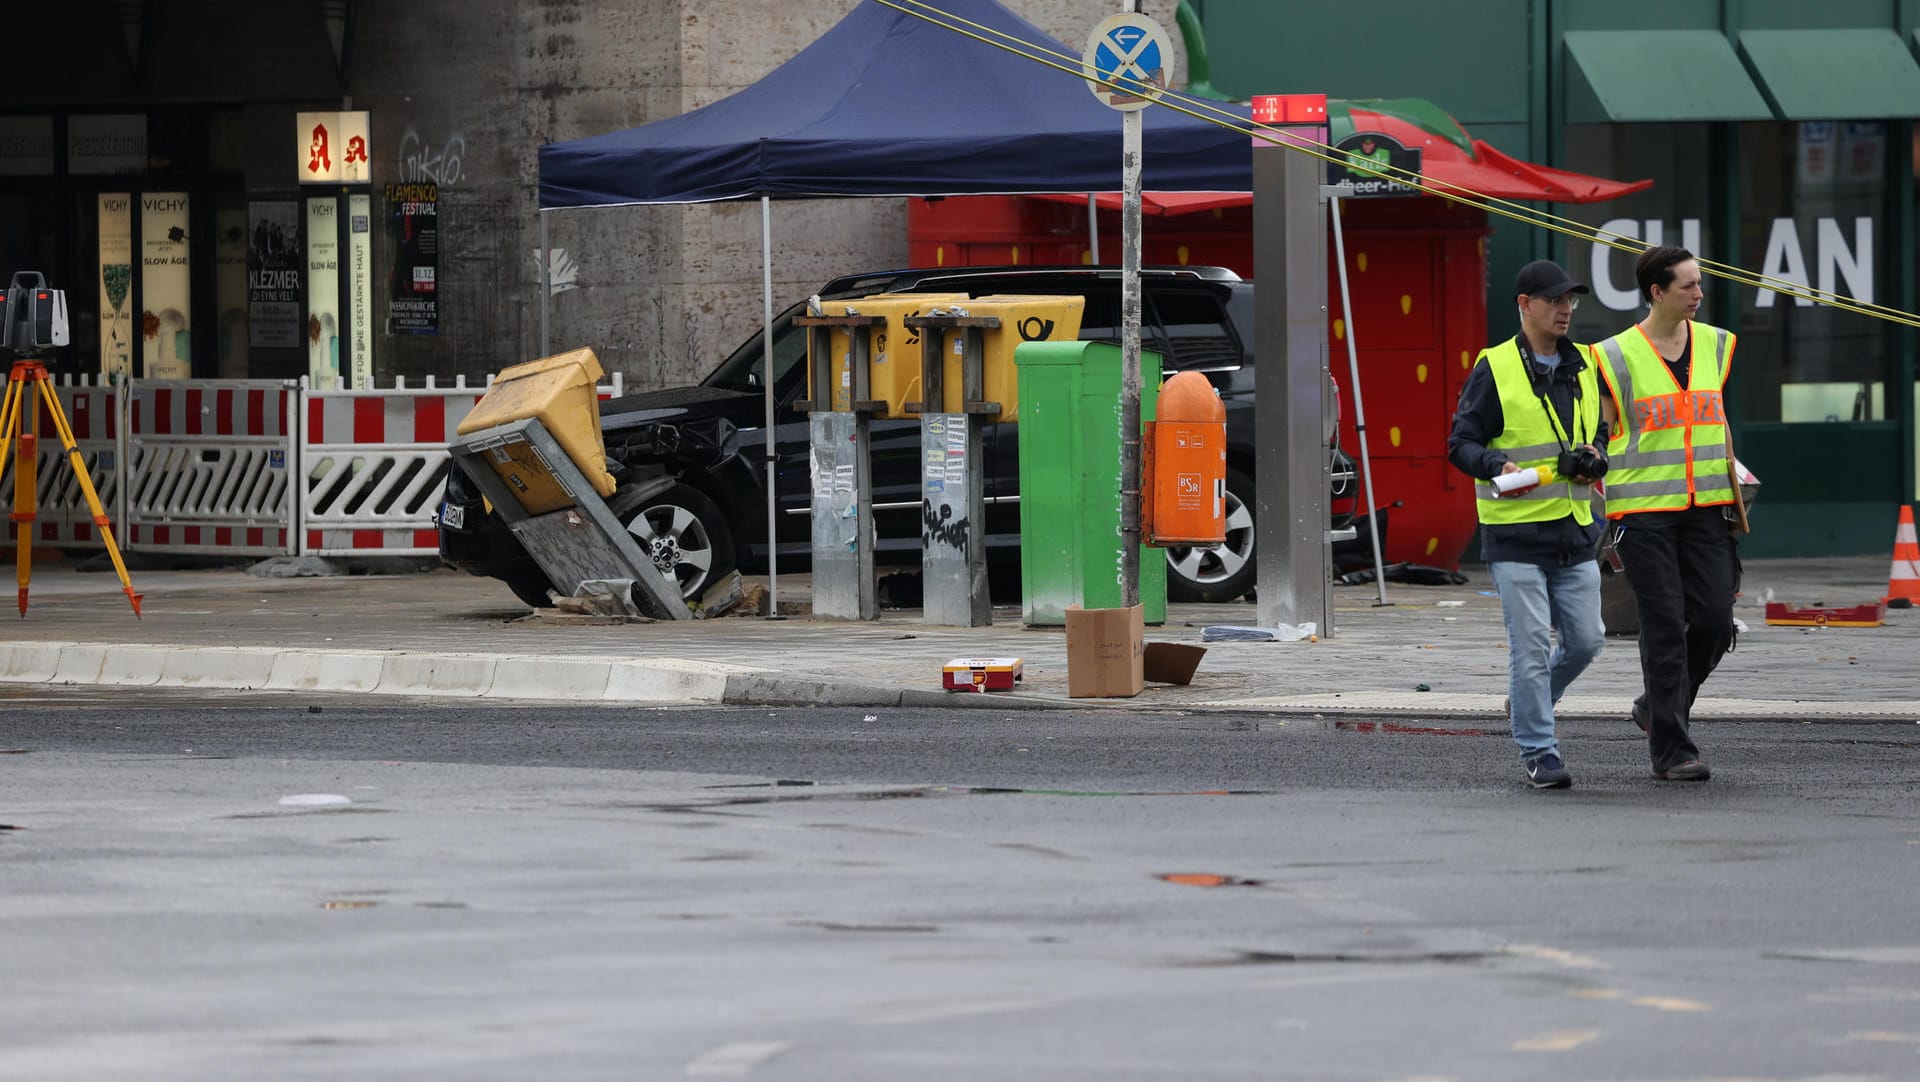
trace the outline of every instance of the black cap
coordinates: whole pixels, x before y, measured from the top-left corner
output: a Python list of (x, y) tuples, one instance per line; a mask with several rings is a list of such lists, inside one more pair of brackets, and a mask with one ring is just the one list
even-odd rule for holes
[(1588, 286), (1574, 282), (1560, 265), (1550, 260), (1539, 260), (1528, 263), (1520, 271), (1515, 280), (1515, 293), (1554, 299), (1573, 293), (1586, 294), (1591, 293)]

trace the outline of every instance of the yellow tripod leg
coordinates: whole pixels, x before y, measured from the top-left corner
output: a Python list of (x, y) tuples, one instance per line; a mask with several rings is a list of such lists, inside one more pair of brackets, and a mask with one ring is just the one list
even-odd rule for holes
[[(39, 383), (41, 396), (47, 406), (72, 469), (82, 489), (125, 593), (129, 599), (136, 619), (140, 618), (140, 606), (143, 595), (134, 592), (127, 569), (114, 537), (109, 517), (105, 513), (68, 421), (53, 389), (44, 380)], [(23, 589), (22, 604), (24, 613), (24, 593)]]
[[(32, 536), (37, 513), (37, 470), (38, 410), (27, 402), (27, 395), (23, 388), (16, 396), (16, 408), (26, 411), (27, 415), (20, 423), (15, 445), (14, 500), (11, 520), (15, 526), (18, 603), (20, 615), (24, 618), (28, 605), (31, 574)], [(22, 369), (26, 369), (24, 379), (40, 380), (44, 378), (44, 369), (34, 362), (23, 362), (16, 367), (9, 383), (22, 378)]]
[(9, 379), (6, 388), (4, 400), (0, 402), (0, 463), (4, 463), (18, 428), (19, 412), (19, 403), (21, 399), (22, 383), (14, 379)]
[[(24, 379), (28, 370), (16, 365), (7, 383), (4, 401), (0, 403), (0, 463), (4, 463), (19, 430), (20, 404), (23, 399)], [(20, 464), (16, 462), (15, 467), (17, 499), (19, 487)], [(22, 598), (22, 615), (24, 618), (24, 592)], [(32, 463), (28, 465), (29, 473), (34, 468)]]

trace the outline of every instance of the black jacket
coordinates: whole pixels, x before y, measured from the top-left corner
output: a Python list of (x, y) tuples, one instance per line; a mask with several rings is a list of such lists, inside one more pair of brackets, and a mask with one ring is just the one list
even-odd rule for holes
[[(1594, 559), (1605, 521), (1598, 517), (1589, 526), (1582, 526), (1571, 515), (1547, 522), (1481, 525), (1481, 557), (1488, 562), (1505, 561), (1534, 563), (1543, 566), (1564, 566)], [(1463, 388), (1448, 442), (1449, 459), (1457, 468), (1475, 479), (1488, 480), (1500, 473), (1509, 458), (1502, 452), (1485, 446), (1505, 430), (1503, 407), (1492, 373), (1485, 363), (1476, 364)], [(1604, 453), (1608, 426), (1601, 421), (1600, 431), (1581, 441), (1573, 428), (1579, 374), (1588, 367), (1588, 357), (1563, 336), (1558, 345), (1561, 363), (1550, 371), (1533, 362), (1529, 352), (1527, 364), (1538, 388), (1543, 380), (1563, 430), (1580, 442), (1589, 442)]]

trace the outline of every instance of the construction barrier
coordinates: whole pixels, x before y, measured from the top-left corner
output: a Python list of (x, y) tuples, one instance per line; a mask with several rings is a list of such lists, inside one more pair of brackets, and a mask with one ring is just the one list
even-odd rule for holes
[(207, 555), (264, 556), (286, 553), (291, 539), (289, 484), (297, 443), (292, 423), (300, 386), (290, 381), (134, 381), (128, 383), (126, 494), (124, 516), (116, 526), (127, 550)]
[[(423, 386), (318, 391), (299, 381), (190, 380), (184, 381), (129, 380), (115, 385), (61, 377), (56, 388), (119, 544), (125, 551), (238, 556), (436, 555), (438, 548), (435, 521), (450, 462), (446, 447), (459, 422), (486, 391), (461, 379), (441, 388), (429, 377)], [(97, 549), (104, 545), (50, 419), (42, 417), (37, 477), (40, 502), (33, 542), (52, 548)], [(625, 387), (618, 373), (595, 391), (601, 399), (621, 396)], [(12, 506), (11, 461), (0, 481), (0, 505)]]
[(408, 390), (398, 386), (391, 390), (353, 391), (309, 391), (306, 396), (306, 429), (302, 453), (301, 554), (323, 556), (357, 554), (434, 555), (439, 551), (434, 518), (443, 494), (450, 459), (446, 448), (456, 426), (485, 392), (468, 388)]
[[(38, 510), (33, 536), (35, 544), (48, 547), (102, 547), (90, 507), (57, 434), (56, 426), (43, 406), (35, 399), (40, 437), (36, 471)], [(55, 386), (56, 393), (71, 425), (78, 450), (105, 509), (118, 522), (116, 502), (119, 496), (118, 389), (95, 381), (74, 382), (70, 377)], [(0, 504), (12, 509), (14, 456), (10, 454), (4, 464), (5, 475), (0, 484)], [(16, 528), (9, 522), (7, 538), (11, 543)]]

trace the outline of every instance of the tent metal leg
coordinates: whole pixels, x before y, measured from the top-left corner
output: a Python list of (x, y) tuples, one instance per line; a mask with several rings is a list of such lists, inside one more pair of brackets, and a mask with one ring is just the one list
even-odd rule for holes
[(1095, 193), (1088, 192), (1087, 199), (1090, 260), (1091, 265), (1097, 266), (1101, 264), (1097, 197)]
[(770, 197), (764, 194), (761, 198), (763, 277), (763, 341), (765, 424), (766, 515), (768, 538), (769, 619), (780, 619), (777, 565), (777, 512), (776, 475), (777, 469), (773, 319), (771, 252)]
[(1356, 433), (1361, 459), (1369, 533), (1375, 563), (1378, 605), (1387, 606), (1383, 561), (1377, 519), (1377, 503), (1371, 471), (1359, 367), (1342, 224), (1342, 200), (1336, 195), (1329, 198), (1329, 213), (1332, 221), (1344, 323), (1344, 333), (1349, 361), (1350, 381), (1356, 417)]
[(544, 209), (537, 213), (540, 254), (539, 288), (540, 296), (540, 357), (552, 356), (549, 337), (550, 321), (549, 309), (551, 294), (551, 252), (549, 240), (548, 215)]

